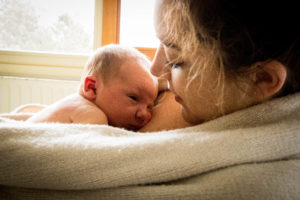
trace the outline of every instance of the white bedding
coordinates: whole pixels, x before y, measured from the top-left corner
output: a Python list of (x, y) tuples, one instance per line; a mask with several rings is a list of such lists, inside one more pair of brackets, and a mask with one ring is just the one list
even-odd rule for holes
[(295, 94), (228, 115), (197, 126), (170, 131), (149, 133), (137, 133), (102, 125), (57, 124), (34, 124), (0, 117), (0, 199), (300, 199), (300, 94)]

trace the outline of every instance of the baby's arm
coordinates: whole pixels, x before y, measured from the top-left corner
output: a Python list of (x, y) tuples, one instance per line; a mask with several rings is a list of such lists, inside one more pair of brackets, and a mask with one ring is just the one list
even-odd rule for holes
[(12, 112), (0, 114), (0, 117), (6, 118), (19, 121), (25, 121), (34, 115), (34, 113), (38, 112), (46, 107), (46, 105), (38, 104), (26, 104), (18, 107), (14, 110)]
[(78, 94), (74, 94), (64, 98), (42, 110), (31, 117), (26, 121), (33, 122), (46, 122), (69, 123), (92, 124), (109, 124), (106, 116), (102, 110), (98, 108), (95, 104), (89, 101)]

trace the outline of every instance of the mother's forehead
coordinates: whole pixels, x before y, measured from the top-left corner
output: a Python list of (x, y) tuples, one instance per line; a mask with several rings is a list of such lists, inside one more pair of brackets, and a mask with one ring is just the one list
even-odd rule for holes
[(157, 0), (155, 1), (154, 14), (154, 22), (156, 26), (163, 23), (163, 15), (167, 5), (169, 4), (168, 0)]
[[(175, 5), (174, 0), (156, 0), (154, 19), (154, 23), (157, 37), (166, 47), (176, 49), (176, 50), (180, 50), (179, 45), (176, 44), (177, 42), (173, 40), (178, 37), (174, 37), (174, 33), (176, 32), (182, 34), (184, 30), (182, 28), (180, 24), (178, 20), (177, 22), (177, 19), (181, 19), (180, 14), (180, 12), (176, 11), (171, 4)], [(180, 7), (175, 8), (178, 10), (179, 8)]]

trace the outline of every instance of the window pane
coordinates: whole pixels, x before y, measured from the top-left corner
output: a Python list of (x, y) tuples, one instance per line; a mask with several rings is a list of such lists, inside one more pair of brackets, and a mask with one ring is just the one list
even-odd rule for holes
[(121, 3), (120, 31), (120, 43), (126, 45), (138, 47), (152, 47), (156, 48), (158, 46), (159, 42), (156, 36), (153, 23), (154, 4), (154, 0), (122, 0)]
[(19, 50), (49, 51), (54, 52), (77, 53), (86, 53), (92, 50), (93, 40), (94, 12), (94, 0), (11, 0), (0, 0), (0, 48), (4, 49)]

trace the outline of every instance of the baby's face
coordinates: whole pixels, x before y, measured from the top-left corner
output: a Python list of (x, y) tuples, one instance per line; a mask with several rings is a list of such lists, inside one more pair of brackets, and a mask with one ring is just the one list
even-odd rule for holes
[(152, 108), (158, 92), (157, 80), (150, 72), (148, 68), (140, 66), (141, 64), (132, 59), (130, 59), (120, 64), (120, 71), (100, 89), (102, 91), (97, 91), (97, 96), (96, 103), (104, 112), (107, 116), (109, 124), (113, 126), (125, 128), (131, 130), (138, 130), (149, 122), (152, 116)]

